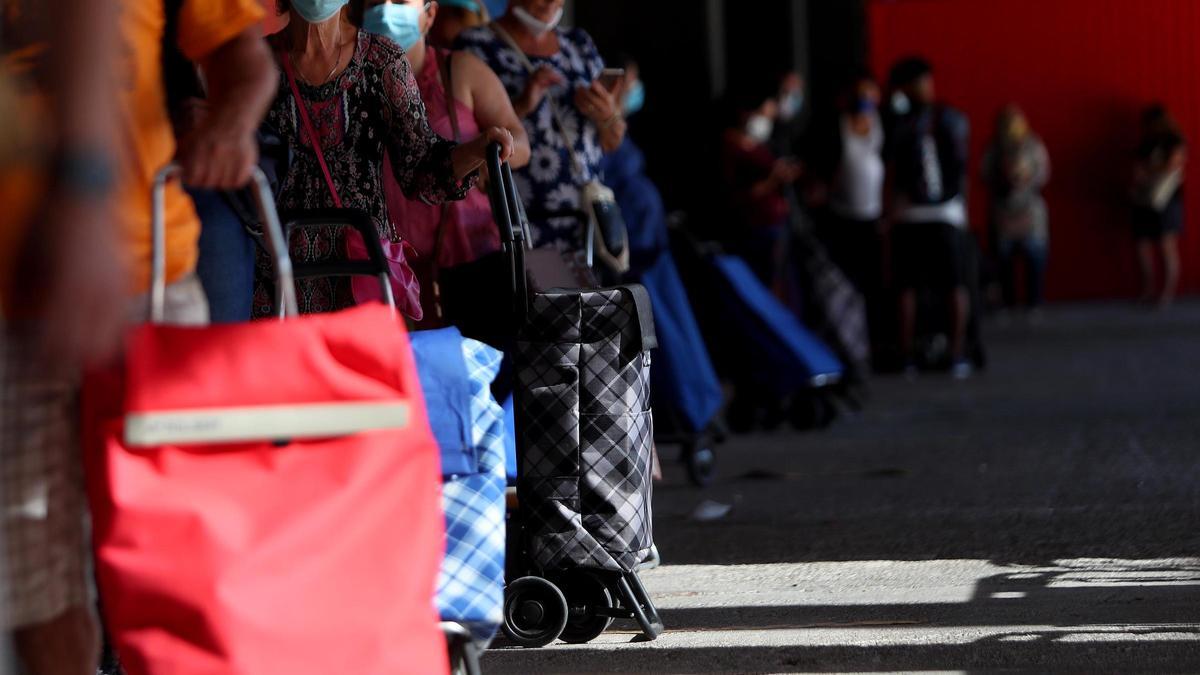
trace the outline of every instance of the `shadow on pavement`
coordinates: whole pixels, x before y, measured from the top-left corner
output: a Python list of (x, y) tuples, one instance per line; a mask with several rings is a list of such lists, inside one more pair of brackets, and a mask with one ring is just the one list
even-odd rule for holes
[[(1063, 630), (1006, 634), (964, 644), (916, 644), (869, 646), (842, 646), (720, 647), (619, 650), (588, 648), (546, 652), (534, 658), (524, 651), (492, 651), (485, 657), (484, 666), (488, 672), (563, 673), (733, 673), (926, 671), (935, 670), (991, 672), (1004, 669), (1030, 669), (1035, 671), (1114, 672), (1141, 670), (1153, 672), (1195, 672), (1200, 669), (1200, 653), (1193, 639), (1161, 639), (1135, 642), (1086, 639), (1090, 636)], [(1137, 630), (1140, 635), (1196, 633), (1195, 629), (1151, 628)]]

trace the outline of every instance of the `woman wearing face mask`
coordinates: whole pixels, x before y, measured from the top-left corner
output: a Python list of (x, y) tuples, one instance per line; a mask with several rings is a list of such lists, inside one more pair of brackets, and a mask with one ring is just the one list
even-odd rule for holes
[(731, 242), (766, 285), (781, 292), (783, 283), (784, 233), (790, 219), (792, 203), (788, 193), (801, 176), (801, 167), (792, 159), (777, 157), (769, 145), (779, 112), (777, 103), (772, 94), (765, 91), (746, 90), (731, 97), (722, 144), (723, 173), (727, 196), (728, 216), (732, 224)]
[[(481, 129), (502, 128), (511, 133), (514, 141), (510, 162), (515, 169), (528, 163), (530, 151), (526, 133), (502, 85), (487, 65), (469, 53), (454, 53), (427, 45), (426, 36), (440, 9), (439, 3), (422, 0), (367, 0), (363, 19), (363, 30), (392, 39), (404, 49), (415, 76), (431, 127), (439, 136), (456, 140), (476, 137)], [(399, 234), (416, 249), (418, 255), (411, 263), (421, 285), (425, 324), (432, 327), (439, 323), (433, 283), (437, 269), (473, 261), (500, 248), (498, 229), (494, 221), (486, 192), (481, 188), (472, 189), (463, 200), (437, 205), (407, 199), (394, 175), (391, 162), (386, 162), (383, 184), (389, 210)]]
[(513, 0), (507, 13), (493, 24), (462, 32), (456, 45), (480, 57), (498, 74), (528, 132), (532, 153), (530, 164), (515, 174), (516, 182), (526, 203), (535, 247), (552, 246), (569, 253), (582, 250), (582, 227), (578, 216), (582, 186), (599, 177), (598, 165), (604, 152), (618, 148), (627, 129), (617, 100), (610, 89), (617, 84), (599, 81), (604, 65), (590, 37), (580, 29), (565, 30), (558, 27), (563, 13), (563, 0)]
[(885, 168), (882, 156), (884, 135), (878, 109), (880, 94), (878, 85), (868, 73), (857, 78), (843, 97), (838, 114), (822, 127), (811, 155), (813, 172), (828, 189), (828, 210), (819, 220), (818, 234), (833, 260), (869, 302), (881, 286), (882, 263), (879, 226), (882, 215)]
[[(383, 190), (384, 156), (387, 151), (397, 180), (408, 197), (434, 203), (462, 199), (473, 185), (488, 143), (500, 142), (505, 160), (513, 153), (512, 133), (501, 127), (490, 127), (481, 135), (459, 145), (438, 136), (431, 130), (408, 62), (401, 47), (390, 39), (358, 30), (363, 6), (347, 7), (347, 0), (279, 0), (279, 10), (289, 15), (289, 25), (269, 39), (281, 70), (281, 84), (266, 121), (288, 144), (295, 159), (281, 180), (279, 207), (287, 211), (303, 211), (340, 206), (364, 210), (372, 217), (380, 237), (397, 243), (400, 239), (389, 213)], [(301, 312), (330, 312), (356, 304), (349, 280), (343, 277), (298, 280), (297, 287)], [(292, 258), (304, 263), (346, 258), (345, 230), (334, 226), (306, 229), (292, 238)], [(269, 264), (261, 255), (256, 277), (255, 314), (269, 316), (274, 292)], [(420, 315), (419, 306), (402, 308), (411, 315)]]

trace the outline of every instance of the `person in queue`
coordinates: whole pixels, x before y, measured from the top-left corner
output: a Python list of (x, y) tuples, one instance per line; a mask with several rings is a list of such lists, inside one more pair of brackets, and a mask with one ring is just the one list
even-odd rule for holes
[(1031, 128), (1023, 111), (1014, 104), (1007, 104), (997, 115), (995, 133), (982, 162), (982, 176), (990, 196), (990, 224), (997, 242), (997, 254), (1005, 306), (1011, 310), (1019, 306), (1016, 284), (1016, 268), (1019, 257), (1025, 259), (1025, 308), (1035, 311), (1041, 304), (1049, 242), (1049, 223), (1047, 207), (1042, 192), (1050, 178), (1050, 158), (1045, 146)]
[[(280, 68), (280, 87), (267, 115), (267, 124), (281, 134), (296, 158), (281, 179), (278, 208), (293, 212), (341, 206), (363, 210), (370, 216), (382, 240), (401, 241), (389, 214), (383, 184), (385, 151), (389, 158), (396, 179), (407, 197), (433, 203), (463, 199), (473, 186), (490, 142), (500, 143), (505, 161), (513, 154), (513, 134), (503, 127), (489, 127), (480, 135), (461, 144), (441, 138), (431, 130), (412, 70), (402, 47), (389, 38), (360, 30), (363, 0), (350, 4), (345, 0), (279, 0), (278, 9), (290, 17), (286, 28), (268, 39)], [(296, 287), (301, 313), (336, 311), (356, 304), (348, 278), (299, 279)], [(301, 262), (318, 262), (346, 258), (346, 231), (334, 225), (297, 232), (291, 243), (292, 259)], [(274, 283), (269, 261), (261, 252), (256, 271), (254, 315), (271, 315)], [(317, 138), (305, 131), (307, 116)], [(419, 308), (405, 307), (406, 311), (419, 315)]]
[(933, 72), (929, 63), (918, 56), (899, 60), (889, 75), (893, 92), (884, 154), (893, 191), (891, 208), (893, 276), (900, 293), (899, 313), (900, 321), (899, 341), (907, 376), (916, 375), (916, 337), (919, 290), (929, 290), (946, 297), (949, 308), (949, 353), (952, 375), (959, 380), (970, 376), (974, 368), (966, 353), (967, 330), (971, 312), (967, 264), (969, 249), (966, 191), (969, 121), (960, 111), (935, 100)]
[[(363, 23), (365, 30), (390, 38), (403, 48), (415, 74), (431, 128), (440, 136), (456, 140), (478, 136), (479, 130), (496, 127), (509, 130), (514, 140), (510, 164), (517, 169), (528, 163), (530, 152), (527, 135), (501, 83), (488, 66), (472, 54), (439, 49), (427, 44), (427, 36), (440, 11), (440, 3), (423, 0), (367, 0)], [(464, 200), (437, 205), (406, 199), (388, 161), (385, 165), (384, 189), (388, 208), (399, 234), (416, 249), (418, 255), (412, 265), (420, 283), (424, 320), (431, 326), (439, 322), (433, 285), (436, 269), (470, 262), (500, 249), (499, 231), (493, 218), (487, 193), (481, 188), (472, 189)]]
[(722, 140), (722, 163), (727, 207), (734, 231), (730, 235), (730, 242), (763, 282), (783, 298), (788, 283), (786, 267), (786, 233), (792, 218), (793, 198), (789, 193), (801, 177), (803, 169), (795, 159), (775, 155), (770, 143), (778, 115), (778, 104), (773, 91), (749, 86), (730, 97)]
[(884, 132), (878, 109), (880, 98), (879, 86), (869, 73), (861, 73), (841, 98), (838, 112), (821, 130), (818, 147), (811, 155), (811, 166), (827, 197), (827, 209), (818, 222), (817, 234), (833, 259), (869, 303), (882, 287), (880, 220), (883, 216), (885, 171), (883, 156)]
[[(81, 369), (112, 357), (124, 325), (147, 317), (151, 250), (151, 184), (156, 173), (174, 159), (182, 168), (184, 182), (199, 188), (232, 189), (246, 185), (258, 156), (253, 137), (275, 85), (259, 26), (263, 13), (257, 0), (190, 0), (178, 6), (175, 38), (183, 54), (203, 67), (211, 97), (207, 115), (176, 144), (165, 102), (160, 54), (167, 8), (162, 3), (131, 0), (41, 0), (27, 4), (29, 20), (49, 19), (44, 90), (51, 107), (46, 118), (53, 141), (43, 191), (31, 190), (46, 210), (21, 224), (8, 217), (17, 205), (6, 199), (0, 227), (15, 245), (5, 263), (0, 348), (0, 532), (6, 544), (0, 566), (0, 628), (10, 632), (25, 673), (94, 675), (99, 661), (99, 641), (89, 577), (77, 401)], [(194, 273), (200, 222), (180, 183), (171, 183), (166, 196), (165, 233), (166, 274), (165, 322), (202, 325), (209, 318), (204, 292)]]
[(459, 35), (465, 30), (488, 24), (490, 20), (489, 12), (483, 0), (439, 0), (436, 14), (426, 37), (427, 42), (433, 46), (449, 49), (453, 47)]
[[(1167, 308), (1173, 301), (1181, 272), (1178, 238), (1184, 223), (1183, 185), (1187, 160), (1187, 144), (1178, 124), (1164, 105), (1155, 103), (1142, 112), (1140, 138), (1134, 170), (1133, 201), (1133, 232), (1136, 243), (1138, 265), (1141, 277), (1141, 303), (1154, 303), (1161, 308)], [(1162, 277), (1161, 290), (1156, 290), (1154, 270), (1155, 257), (1161, 257)]]
[(588, 33), (578, 28), (568, 30), (558, 27), (563, 14), (563, 0), (514, 0), (505, 14), (492, 24), (465, 31), (459, 37), (457, 46), (478, 56), (498, 74), (527, 130), (532, 151), (530, 163), (514, 175), (519, 191), (526, 202), (534, 247), (554, 247), (569, 254), (582, 251), (583, 228), (580, 219), (582, 186), (599, 178), (599, 164), (604, 152), (615, 150), (625, 137), (626, 125), (619, 104), (612, 91), (618, 82), (602, 82), (603, 61)]

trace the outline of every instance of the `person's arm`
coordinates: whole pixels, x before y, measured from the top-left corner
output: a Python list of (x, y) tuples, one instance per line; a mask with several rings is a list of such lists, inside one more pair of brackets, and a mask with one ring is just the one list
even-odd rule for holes
[(404, 194), (409, 198), (433, 204), (462, 199), (475, 183), (478, 169), (484, 164), (486, 147), (493, 142), (501, 143), (501, 161), (505, 161), (512, 155), (513, 139), (508, 130), (498, 127), (487, 128), (476, 138), (461, 144), (441, 138), (430, 127), (420, 92), (408, 60), (397, 50), (394, 55), (384, 54), (381, 98), (389, 124), (388, 140), (389, 155), (396, 178)]
[(1048, 184), (1051, 174), (1051, 161), (1046, 147), (1043, 142), (1039, 140), (1035, 140), (1035, 167), (1033, 183), (1036, 188), (1040, 190)]
[(614, 151), (621, 145), (627, 130), (627, 125), (612, 93), (596, 81), (588, 87), (581, 87), (576, 90), (575, 103), (582, 113), (596, 125), (600, 145), (606, 153)]
[(111, 0), (46, 0), (41, 6), (52, 30), (46, 35), (48, 60), (42, 73), (48, 102), (47, 119), (54, 137), (49, 191), (41, 196), (45, 206), (16, 255), (12, 311), (36, 318), (39, 345), (50, 362), (69, 369), (110, 356), (117, 349), (125, 322), (124, 301), (127, 280), (121, 262), (111, 201), (116, 179), (113, 160), (117, 134), (116, 62), (120, 53), (116, 3)]
[(515, 114), (524, 119), (538, 109), (549, 88), (564, 82), (563, 77), (551, 67), (544, 65), (533, 72), (529, 77), (521, 94), (512, 100)]
[(194, 188), (231, 189), (243, 186), (249, 181), (252, 169), (259, 157), (255, 134), (276, 92), (278, 78), (272, 57), (258, 26), (254, 25), (223, 43), (202, 59), (201, 63), (208, 85), (208, 112), (197, 126), (180, 141), (179, 161), (183, 169), (185, 182)]
[(508, 161), (513, 168), (520, 168), (528, 164), (531, 152), (529, 140), (525, 129), (516, 113), (504, 87), (493, 71), (481, 60), (469, 53), (459, 52), (454, 55), (452, 62), (454, 70), (470, 85), (472, 110), (479, 129), (486, 129), (496, 127), (507, 129), (513, 137), (513, 151)]
[(568, 39), (576, 45), (591, 81), (591, 86), (576, 88), (575, 103), (578, 109), (596, 126), (599, 144), (605, 153), (613, 152), (622, 144), (627, 130), (627, 125), (622, 113), (620, 102), (616, 99), (614, 92), (604, 87), (599, 80), (604, 68), (604, 62), (590, 36), (583, 30), (577, 29), (568, 34)]

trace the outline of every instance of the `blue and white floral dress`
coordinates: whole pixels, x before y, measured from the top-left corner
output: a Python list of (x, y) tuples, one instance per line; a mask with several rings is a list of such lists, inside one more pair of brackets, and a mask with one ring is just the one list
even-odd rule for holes
[[(547, 64), (562, 76), (564, 83), (551, 88), (536, 109), (523, 119), (529, 138), (532, 152), (530, 164), (514, 172), (517, 187), (526, 205), (534, 247), (552, 246), (567, 252), (578, 252), (582, 247), (582, 224), (578, 216), (556, 217), (554, 213), (577, 212), (580, 208), (580, 193), (583, 185), (599, 176), (599, 164), (603, 155), (596, 126), (574, 105), (575, 88), (589, 86), (601, 74), (604, 64), (590, 36), (581, 29), (559, 29), (557, 33), (560, 51), (549, 57), (529, 55), (528, 59), (536, 68)], [(482, 26), (462, 32), (456, 46), (477, 55), (495, 71), (511, 98), (516, 99), (525, 89), (530, 74), (519, 54), (490, 26)], [(570, 140), (581, 165), (576, 171), (562, 133)], [(561, 133), (555, 121), (554, 109), (565, 128)]]

